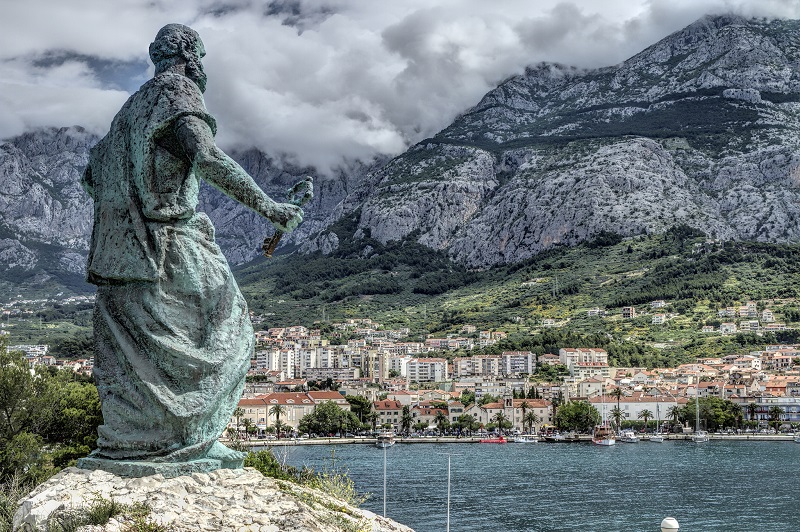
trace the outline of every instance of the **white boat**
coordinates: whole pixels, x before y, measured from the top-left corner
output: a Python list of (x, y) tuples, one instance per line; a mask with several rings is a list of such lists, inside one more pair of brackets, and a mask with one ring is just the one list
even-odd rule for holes
[(657, 425), (655, 433), (649, 437), (649, 441), (658, 443), (662, 443), (664, 440), (664, 436), (661, 434), (660, 429), (659, 403), (656, 403), (656, 415)]
[(696, 388), (696, 423), (695, 432), (691, 435), (691, 440), (696, 443), (704, 443), (709, 441), (709, 437), (707, 431), (700, 430), (699, 413), (699, 390), (700, 389)]
[(394, 433), (390, 432), (386, 432), (378, 435), (376, 439), (376, 446), (379, 448), (386, 448), (390, 447), (395, 444), (395, 437)]
[(621, 431), (618, 439), (622, 442), (629, 443), (637, 443), (641, 440), (632, 429), (626, 429)]
[(512, 443), (537, 443), (538, 439), (536, 436), (528, 434), (524, 434), (516, 436), (512, 439)]
[(794, 436), (793, 441), (796, 443), (800, 443), (800, 436)]

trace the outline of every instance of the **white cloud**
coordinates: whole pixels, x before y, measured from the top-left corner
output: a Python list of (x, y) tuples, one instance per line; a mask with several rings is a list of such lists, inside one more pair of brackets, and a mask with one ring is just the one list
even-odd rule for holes
[[(82, 125), (102, 133), (126, 97), (117, 87), (135, 87), (141, 80), (148, 45), (159, 28), (168, 22), (184, 22), (199, 31), (206, 45), (207, 105), (220, 124), (219, 143), (225, 147), (256, 147), (272, 154), (290, 154), (298, 163), (328, 168), (347, 158), (368, 158), (376, 153), (397, 154), (409, 144), (436, 133), (503, 79), (539, 61), (555, 61), (589, 68), (615, 64), (706, 14), (732, 12), (748, 16), (800, 17), (800, 3), (795, 0), (574, 0), (570, 2), (515, 0), (407, 0), (403, 2), (377, 2), (370, 0), (283, 0), (271, 3), (248, 0), (188, 0), (183, 2), (123, 0), (29, 0), (5, 6), (0, 24), (0, 139), (40, 126)], [(112, 75), (98, 69), (93, 60), (121, 67)], [(60, 56), (60, 61), (41, 61)]]

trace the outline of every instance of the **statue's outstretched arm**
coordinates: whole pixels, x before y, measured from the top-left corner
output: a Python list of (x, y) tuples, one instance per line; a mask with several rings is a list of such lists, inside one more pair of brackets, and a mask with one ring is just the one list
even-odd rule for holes
[(192, 162), (195, 175), (205, 180), (226, 194), (270, 220), (277, 229), (283, 231), (292, 231), (302, 220), (303, 212), (301, 208), (289, 203), (277, 203), (265, 194), (246, 171), (215, 145), (211, 129), (206, 122), (195, 116), (185, 116), (176, 121), (176, 135), (184, 151)]

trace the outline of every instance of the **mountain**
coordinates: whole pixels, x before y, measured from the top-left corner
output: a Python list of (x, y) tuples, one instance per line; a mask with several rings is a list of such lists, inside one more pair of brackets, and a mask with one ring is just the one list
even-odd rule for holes
[[(79, 292), (92, 289), (83, 281), (92, 221), (92, 202), (80, 185), (80, 178), (88, 159), (88, 150), (100, 139), (79, 127), (40, 129), (0, 143), (0, 179), (4, 185), (0, 190), (0, 260), (5, 266), (0, 269), (0, 281), (16, 286), (39, 287), (47, 291), (51, 284), (58, 291), (64, 286)], [(284, 237), (284, 245), (302, 242), (309, 234), (325, 227), (323, 223), (335, 206), (360, 183), (371, 167), (357, 162), (341, 168), (331, 176), (318, 176), (311, 168), (299, 168), (281, 161), (276, 161), (255, 150), (232, 153), (235, 158), (274, 199), (281, 200), (290, 186), (305, 175), (315, 176), (315, 199), (305, 207), (306, 219), (300, 229)], [(201, 190), (199, 209), (207, 213), (216, 227), (216, 238), (231, 264), (241, 264), (259, 256), (262, 240), (273, 232), (271, 226), (254, 213), (205, 184)]]
[[(608, 232), (624, 236), (662, 232), (678, 224), (694, 227), (715, 238), (783, 243), (800, 241), (800, 73), (800, 21), (747, 19), (731, 16), (706, 17), (673, 34), (619, 65), (595, 70), (582, 70), (557, 64), (539, 64), (502, 83), (435, 137), (426, 139), (372, 174), (335, 212), (339, 216), (355, 213), (359, 218), (355, 238), (366, 235), (383, 243), (409, 238), (446, 253), (456, 261), (474, 268), (521, 261), (557, 244), (572, 245)], [(338, 238), (324, 231), (303, 250), (333, 249)]]
[[(791, 243), (800, 241), (800, 21), (751, 19), (720, 16), (703, 18), (617, 66), (585, 71), (557, 64), (538, 64), (503, 82), (441, 132), (388, 162), (354, 163), (325, 178), (254, 150), (232, 153), (270, 195), (280, 200), (289, 186), (306, 174), (315, 175), (315, 199), (306, 208), (306, 222), (284, 239), (286, 245), (301, 252), (348, 253), (367, 258), (380, 246), (408, 241), (428, 247), (471, 269), (521, 262), (553, 246), (575, 244), (611, 234), (622, 236), (662, 233), (672, 227), (691, 226), (716, 239)], [(82, 279), (91, 221), (91, 204), (78, 183), (89, 149), (98, 139), (77, 126), (29, 133), (0, 144), (0, 257), (7, 267), (0, 269), (0, 284), (43, 286), (50, 282), (80, 290), (88, 289)], [(209, 187), (203, 187), (200, 204), (215, 224), (217, 240), (232, 265), (245, 263), (260, 255), (260, 243), (272, 230), (254, 214)]]

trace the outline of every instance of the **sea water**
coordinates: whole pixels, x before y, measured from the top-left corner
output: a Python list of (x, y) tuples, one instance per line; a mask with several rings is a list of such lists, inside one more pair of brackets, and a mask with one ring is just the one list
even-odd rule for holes
[[(659, 531), (662, 518), (669, 516), (677, 518), (682, 531), (800, 531), (800, 445), (790, 442), (712, 441), (701, 445), (686, 441), (646, 442), (603, 447), (583, 443), (493, 444), (397, 444), (386, 450), (387, 516), (420, 532), (446, 531), (447, 522), (448, 456), (450, 460), (450, 530), (462, 532), (505, 531)], [(273, 452), (288, 464), (323, 470), (346, 470), (360, 491), (372, 494), (362, 507), (383, 515), (384, 451), (371, 445), (277, 446)]]

